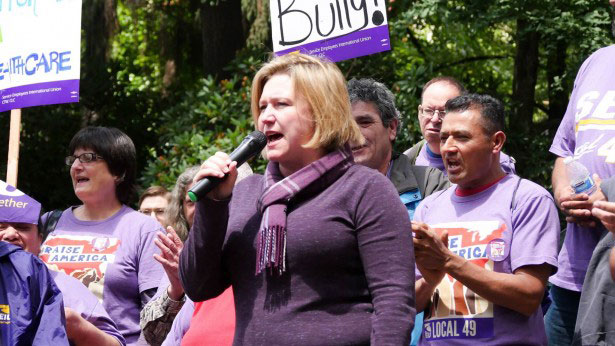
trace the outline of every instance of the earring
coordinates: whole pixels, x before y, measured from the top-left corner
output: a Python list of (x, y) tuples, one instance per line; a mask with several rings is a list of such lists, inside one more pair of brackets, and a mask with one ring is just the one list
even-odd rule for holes
[(116, 178), (116, 183), (119, 184), (123, 182), (125, 178), (125, 173), (123, 173), (122, 176), (121, 176), (118, 178)]

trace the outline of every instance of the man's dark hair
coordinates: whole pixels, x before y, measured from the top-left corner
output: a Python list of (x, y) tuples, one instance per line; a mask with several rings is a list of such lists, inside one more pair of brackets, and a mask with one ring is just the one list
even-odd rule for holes
[(87, 127), (80, 130), (72, 139), (69, 145), (69, 155), (73, 155), (77, 149), (88, 149), (103, 157), (109, 168), (110, 173), (119, 178), (119, 182), (116, 187), (116, 194), (120, 202), (124, 204), (129, 204), (136, 194), (136, 151), (133, 141), (124, 133), (116, 128), (106, 127)]
[(501, 101), (489, 95), (475, 94), (466, 94), (447, 101), (445, 105), (445, 109), (447, 114), (451, 112), (462, 112), (472, 108), (479, 110), (482, 118), (482, 124), (485, 134), (490, 136), (499, 131), (504, 131), (505, 125), (505, 116), (504, 107)]
[(398, 130), (401, 126), (401, 120), (400, 113), (395, 105), (395, 99), (393, 94), (385, 85), (370, 78), (364, 78), (362, 79), (353, 79), (348, 82), (347, 86), (351, 104), (360, 101), (374, 104), (378, 110), (382, 122), (385, 127), (389, 127), (391, 123), (396, 118), (398, 122)]
[(450, 76), (440, 76), (432, 79), (425, 84), (422, 89), (421, 98), (423, 97), (425, 90), (427, 90), (429, 86), (439, 82), (443, 82), (451, 85), (457, 89), (460, 95), (463, 95), (467, 93), (467, 91), (463, 84), (455, 78)]
[(43, 223), (43, 210), (41, 207), (41, 211), (39, 215), (37, 226), (38, 233), (42, 239), (41, 244), (44, 243), (47, 237), (55, 228), (59, 220), (62, 215), (63, 211), (59, 209), (53, 210), (46, 214), (45, 220)]

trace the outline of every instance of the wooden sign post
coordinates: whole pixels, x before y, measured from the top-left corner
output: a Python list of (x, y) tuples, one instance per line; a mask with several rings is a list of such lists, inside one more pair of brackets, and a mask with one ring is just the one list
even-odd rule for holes
[(21, 109), (11, 109), (10, 128), (8, 155), (7, 170), (6, 183), (15, 187), (17, 186), (18, 166), (19, 159), (20, 141), (21, 117)]

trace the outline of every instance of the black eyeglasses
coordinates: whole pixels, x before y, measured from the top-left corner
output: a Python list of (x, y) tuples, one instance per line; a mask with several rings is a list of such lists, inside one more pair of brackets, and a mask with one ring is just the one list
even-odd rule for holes
[(442, 121), (446, 114), (446, 111), (442, 110), (433, 109), (427, 108), (422, 108), (421, 106), (421, 114), (425, 117), (429, 118), (429, 119), (433, 118), (434, 114), (436, 114), (439, 120)]
[(68, 166), (72, 166), (75, 161), (75, 160), (80, 159), (78, 160), (82, 163), (87, 163), (103, 159), (104, 158), (94, 153), (83, 153), (83, 154), (76, 156), (72, 155), (65, 158), (65, 164)]

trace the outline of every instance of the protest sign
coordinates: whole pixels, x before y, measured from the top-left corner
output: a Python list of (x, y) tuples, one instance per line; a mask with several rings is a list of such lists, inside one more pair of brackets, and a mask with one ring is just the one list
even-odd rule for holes
[(39, 105), (79, 102), (81, 6), (81, 0), (0, 0), (0, 112)]
[(390, 50), (390, 45), (385, 0), (271, 0), (270, 5), (273, 43), (275, 54), (280, 55), (297, 52), (323, 57), (333, 61), (338, 61)]

